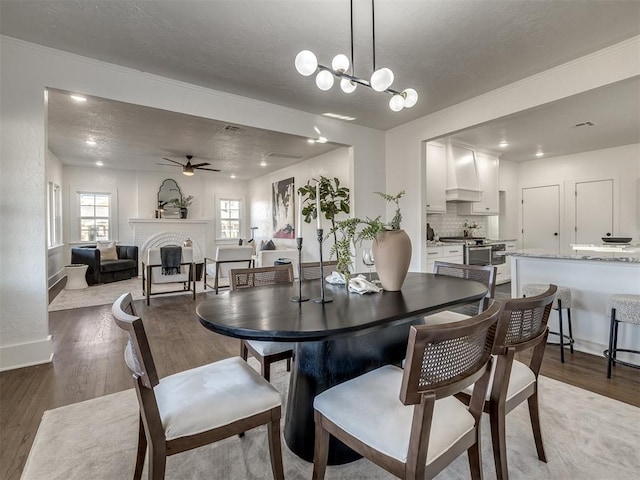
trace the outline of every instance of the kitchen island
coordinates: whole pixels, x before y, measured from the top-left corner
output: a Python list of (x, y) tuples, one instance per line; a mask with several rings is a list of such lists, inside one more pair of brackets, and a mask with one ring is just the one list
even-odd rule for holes
[[(608, 345), (610, 318), (610, 312), (607, 308), (607, 298), (613, 294), (640, 294), (640, 259), (636, 254), (622, 257), (587, 255), (570, 255), (524, 252), (506, 252), (511, 264), (511, 293), (513, 297), (521, 297), (523, 286), (530, 283), (546, 284), (551, 283), (570, 288), (572, 293), (572, 319), (574, 346), (576, 350), (601, 356)], [(626, 323), (620, 323), (618, 348), (637, 348), (640, 343), (640, 327)], [(558, 332), (558, 314), (554, 311), (549, 321), (550, 329)]]

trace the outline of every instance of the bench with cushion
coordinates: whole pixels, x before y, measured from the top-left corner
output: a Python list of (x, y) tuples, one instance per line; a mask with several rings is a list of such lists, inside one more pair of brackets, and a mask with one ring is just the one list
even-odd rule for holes
[(87, 283), (90, 285), (126, 280), (138, 276), (138, 246), (115, 245), (117, 259), (105, 259), (96, 245), (85, 245), (87, 246), (73, 247), (71, 251), (71, 263), (76, 264), (84, 264), (88, 265), (86, 276)]

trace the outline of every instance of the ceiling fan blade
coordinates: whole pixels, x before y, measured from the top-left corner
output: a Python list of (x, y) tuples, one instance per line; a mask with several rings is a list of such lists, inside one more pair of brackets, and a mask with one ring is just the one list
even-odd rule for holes
[(174, 163), (181, 166), (183, 166), (185, 165), (177, 161), (173, 160), (169, 158), (163, 157), (163, 159)]
[(195, 168), (201, 170), (205, 170), (217, 172), (219, 172), (222, 170), (216, 169), (206, 168), (193, 166), (193, 168)]
[(194, 168), (197, 168), (209, 165), (211, 164), (207, 162), (203, 162), (205, 163), (192, 164), (193, 169)]
[(156, 162), (157, 165), (166, 166), (170, 166), (175, 167), (182, 166), (180, 165), (166, 164), (158, 163)]

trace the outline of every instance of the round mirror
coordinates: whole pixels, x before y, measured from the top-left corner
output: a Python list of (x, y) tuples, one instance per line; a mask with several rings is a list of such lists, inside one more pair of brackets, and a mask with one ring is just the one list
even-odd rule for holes
[(172, 202), (175, 200), (182, 201), (182, 193), (176, 181), (172, 179), (165, 179), (160, 187), (158, 194), (158, 203), (157, 207), (159, 210), (163, 210), (162, 216), (166, 218), (175, 217), (179, 217), (180, 208)]

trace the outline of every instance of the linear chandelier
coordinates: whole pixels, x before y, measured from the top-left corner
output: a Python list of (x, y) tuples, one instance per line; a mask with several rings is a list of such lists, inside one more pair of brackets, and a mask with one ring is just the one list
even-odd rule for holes
[(316, 85), (320, 90), (327, 91), (334, 85), (334, 77), (340, 79), (340, 86), (343, 92), (352, 93), (356, 88), (358, 84), (371, 88), (376, 91), (390, 94), (391, 98), (389, 102), (390, 109), (397, 112), (405, 108), (411, 108), (417, 103), (418, 95), (415, 89), (410, 88), (400, 91), (390, 88), (394, 80), (394, 75), (391, 69), (384, 67), (376, 70), (375, 51), (375, 23), (374, 0), (371, 1), (372, 15), (372, 40), (373, 62), (373, 73), (369, 80), (357, 77), (354, 73), (353, 56), (353, 0), (350, 0), (351, 30), (351, 63), (345, 54), (339, 54), (334, 57), (330, 67), (319, 64), (316, 55), (308, 50), (302, 50), (295, 56), (295, 68), (302, 76), (310, 76), (316, 74)]

